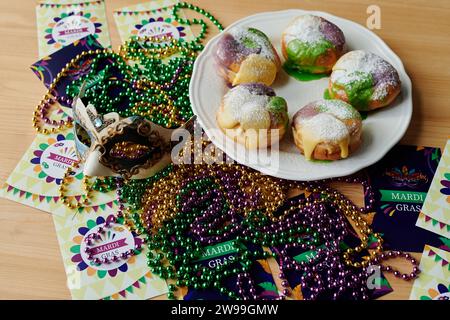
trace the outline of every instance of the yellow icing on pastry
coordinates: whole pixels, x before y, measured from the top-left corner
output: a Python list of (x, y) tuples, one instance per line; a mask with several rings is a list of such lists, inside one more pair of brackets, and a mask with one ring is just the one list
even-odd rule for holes
[(233, 81), (232, 85), (234, 86), (241, 83), (259, 82), (269, 86), (272, 84), (276, 77), (277, 69), (275, 63), (257, 54), (251, 54), (242, 62), (239, 71), (236, 75)]
[(304, 155), (307, 160), (311, 160), (314, 150), (317, 145), (317, 144), (321, 142), (319, 138), (318, 140), (312, 131), (313, 130), (302, 130), (301, 134), (303, 142), (303, 145)]
[(348, 149), (349, 145), (350, 138), (348, 136), (347, 139), (341, 140), (338, 144), (340, 148), (341, 152), (341, 158), (347, 158), (349, 153)]
[[(302, 135), (304, 155), (307, 160), (311, 160), (314, 151), (316, 146), (320, 143), (325, 141), (318, 139), (312, 130), (302, 130), (301, 136)], [(349, 154), (349, 142), (350, 140), (348, 136), (337, 143), (339, 145), (341, 153), (341, 158), (347, 158)], [(329, 154), (333, 150), (328, 150)]]
[[(345, 124), (340, 120), (332, 115), (324, 113), (321, 113), (305, 121), (301, 127), (299, 128), (302, 139), (303, 150), (306, 159), (311, 160), (315, 149), (318, 144), (322, 142), (328, 142), (335, 143), (339, 146), (341, 158), (348, 158), (349, 152), (350, 134)], [(334, 151), (330, 148), (327, 150), (330, 154)]]

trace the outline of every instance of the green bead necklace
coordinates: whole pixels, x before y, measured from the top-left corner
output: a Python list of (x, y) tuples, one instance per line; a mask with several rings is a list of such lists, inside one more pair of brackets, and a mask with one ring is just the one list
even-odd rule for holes
[(133, 37), (120, 47), (119, 53), (109, 52), (101, 52), (93, 57), (90, 70), (87, 74), (72, 82), (66, 89), (66, 94), (72, 98), (76, 96), (83, 82), (87, 83), (84, 95), (85, 99), (94, 105), (100, 113), (118, 112), (121, 117), (128, 117), (138, 115), (146, 118), (155, 123), (168, 128), (178, 127), (193, 116), (188, 94), (190, 78), (197, 53), (203, 49), (202, 41), (205, 37), (208, 26), (202, 19), (181, 19), (178, 14), (179, 10), (184, 8), (193, 10), (203, 15), (222, 31), (223, 27), (211, 14), (196, 6), (183, 2), (175, 5), (172, 9), (173, 18), (181, 24), (190, 25), (200, 25), (201, 29), (197, 37), (190, 42), (186, 42), (182, 39), (178, 41), (164, 37), (160, 39), (148, 37), (142, 38)]
[[(169, 198), (173, 198), (176, 214), (171, 216), (153, 228), (149, 224), (149, 216), (142, 212), (153, 205), (148, 203), (139, 206), (142, 210), (131, 213), (127, 216), (127, 223), (134, 231), (143, 236), (148, 246), (148, 264), (152, 272), (165, 279), (169, 279), (174, 282), (169, 288), (168, 298), (175, 298), (178, 287), (189, 287), (195, 289), (214, 289), (224, 297), (232, 299), (240, 299), (248, 295), (256, 299), (254, 290), (245, 294), (238, 294), (226, 285), (232, 276), (238, 275), (253, 283), (249, 273), (258, 259), (266, 259), (272, 256), (270, 252), (262, 250), (261, 246), (275, 246), (287, 243), (299, 245), (316, 245), (320, 242), (319, 234), (310, 228), (299, 226), (280, 233), (267, 233), (260, 231), (274, 222), (266, 213), (267, 206), (261, 202), (256, 202), (252, 195), (247, 205), (242, 206), (237, 203), (237, 198), (246, 198), (242, 190), (250, 188), (243, 184), (239, 190), (233, 188), (234, 183), (224, 184), (219, 181), (227, 181), (241, 172), (240, 181), (249, 181), (260, 176), (240, 166), (218, 168), (209, 172), (206, 165), (191, 169), (187, 166), (173, 168), (164, 178), (156, 182), (142, 199), (147, 197), (150, 190), (160, 190), (150, 198), (156, 206), (161, 205), (166, 208), (171, 205)], [(208, 243), (216, 242), (222, 239), (234, 239), (237, 252), (232, 262), (228, 261), (212, 269), (203, 265), (199, 261)], [(270, 189), (264, 189), (258, 183), (251, 187), (257, 193), (262, 190), (269, 191), (269, 202), (277, 190), (282, 190), (277, 185), (271, 185), (274, 179), (264, 176), (265, 185)], [(210, 214), (209, 223), (215, 220), (221, 222), (214, 227), (209, 226), (204, 230), (197, 224), (204, 218)], [(189, 203), (194, 195), (200, 198), (198, 203), (192, 207)], [(260, 250), (248, 250), (251, 246)], [(168, 182), (176, 182), (173, 186)], [(179, 185), (178, 189), (174, 189), (175, 185)]]

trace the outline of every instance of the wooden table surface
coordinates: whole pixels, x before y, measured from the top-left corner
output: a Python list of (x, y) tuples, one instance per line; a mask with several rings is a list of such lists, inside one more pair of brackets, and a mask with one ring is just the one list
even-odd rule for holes
[[(365, 25), (368, 17), (366, 10), (369, 5), (376, 4), (381, 8), (381, 29), (375, 31), (401, 58), (413, 83), (414, 110), (412, 122), (402, 142), (408, 144), (443, 147), (450, 133), (450, 2), (446, 0), (402, 0), (392, 1), (330, 0), (326, 1), (274, 0), (229, 0), (225, 1), (204, 0), (191, 2), (211, 12), (226, 26), (236, 20), (254, 13), (293, 8), (325, 11)], [(0, 1), (0, 31), (2, 43), (0, 47), (0, 104), (2, 112), (0, 118), (0, 180), (4, 182), (36, 135), (31, 124), (32, 111), (46, 90), (28, 68), (38, 57), (34, 0), (16, 1)], [(51, 216), (46, 213), (0, 198), (0, 299), (70, 299), (70, 293), (66, 286), (66, 277)], [(120, 42), (112, 14), (113, 10), (146, 0), (106, 0), (107, 14), (113, 47), (117, 48)], [(388, 274), (388, 278), (395, 291), (382, 299), (408, 299), (412, 283), (396, 280)], [(353, 186), (340, 186), (343, 191), (358, 203), (362, 202), (361, 190)]]

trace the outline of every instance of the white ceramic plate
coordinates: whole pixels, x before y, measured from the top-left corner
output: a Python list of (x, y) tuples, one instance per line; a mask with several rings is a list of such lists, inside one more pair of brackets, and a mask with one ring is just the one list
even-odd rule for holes
[[(234, 160), (269, 175), (292, 180), (314, 180), (349, 175), (380, 160), (402, 137), (407, 129), (412, 115), (412, 93), (411, 82), (399, 57), (375, 34), (357, 23), (322, 12), (314, 12), (294, 9), (283, 11), (261, 13), (250, 16), (236, 22), (226, 28), (225, 32), (233, 28), (245, 26), (259, 29), (268, 35), (282, 59), (281, 50), (281, 34), (292, 19), (300, 15), (308, 13), (321, 16), (334, 23), (342, 29), (346, 38), (348, 50), (363, 49), (379, 55), (391, 63), (398, 71), (402, 84), (402, 93), (391, 106), (370, 113), (367, 119), (363, 120), (363, 145), (347, 159), (325, 163), (307, 161), (294, 145), (291, 128), (280, 143), (279, 150), (247, 150), (242, 145), (235, 143), (219, 130), (216, 121), (216, 114), (223, 96), (229, 90), (223, 80), (216, 72), (213, 52), (221, 33), (208, 42), (204, 50), (196, 60), (190, 86), (190, 98), (194, 112), (199, 122), (212, 142)], [(328, 78), (305, 82), (294, 79), (281, 70), (272, 86), (277, 94), (287, 100), (290, 119), (296, 111), (311, 101), (323, 98), (323, 93), (327, 86)], [(261, 156), (266, 152), (270, 153), (270, 158)]]

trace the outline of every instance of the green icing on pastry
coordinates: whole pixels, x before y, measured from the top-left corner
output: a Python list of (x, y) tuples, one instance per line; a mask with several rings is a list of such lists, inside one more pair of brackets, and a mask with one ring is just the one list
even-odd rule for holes
[(271, 45), (269, 38), (262, 32), (261, 31), (254, 28), (248, 28), (247, 31), (252, 35), (242, 37), (241, 40), (245, 47), (250, 48), (250, 49), (259, 48), (261, 44), (259, 44), (257, 40), (254, 38), (256, 37), (262, 40), (262, 41), (266, 46), (270, 47)]
[[(324, 77), (327, 77), (329, 75), (322, 73), (310, 73), (313, 69), (313, 67), (306, 67), (303, 69), (307, 69), (311, 71), (301, 70), (299, 70), (297, 66), (292, 63), (293, 62), (286, 61), (283, 65), (283, 69), (285, 70), (287, 74), (296, 79), (300, 81), (310, 81), (320, 79)], [(314, 67), (314, 70), (322, 69), (323, 70), (325, 68), (318, 67)]]
[(267, 106), (268, 110), (272, 112), (287, 112), (287, 104), (284, 98), (276, 96), (275, 97), (271, 97)]
[(253, 48), (257, 48), (258, 46), (258, 44), (250, 37), (243, 37), (242, 40), (242, 42), (245, 47), (253, 49)]
[(318, 43), (311, 44), (303, 42), (297, 39), (294, 39), (289, 42), (286, 49), (288, 60), (297, 66), (300, 70), (307, 71), (311, 72), (312, 70), (307, 67), (314, 67), (317, 58), (326, 53), (327, 50), (334, 47), (332, 43), (326, 40), (322, 40), (317, 42)]
[(368, 112), (366, 111), (361, 111), (359, 112), (362, 120), (365, 120), (368, 116)]
[[(348, 104), (344, 102), (336, 104), (343, 110), (341, 111), (347, 111), (349, 116), (354, 119), (361, 119), (361, 114), (354, 108)], [(326, 105), (322, 104), (320, 104), (317, 107), (317, 111), (318, 109), (319, 113), (323, 113), (330, 112), (330, 107)], [(332, 111), (335, 108), (331, 108)]]
[(269, 44), (270, 42), (270, 41), (266, 34), (259, 30), (254, 28), (248, 28), (248, 30), (249, 32), (262, 38), (268, 42)]
[[(330, 93), (328, 87), (326, 90), (325, 88), (323, 95), (323, 99), (328, 100), (334, 99)], [(358, 111), (361, 118), (361, 120), (365, 120), (368, 116), (368, 112), (366, 111)]]
[(332, 160), (324, 160), (312, 159), (308, 161), (319, 163), (325, 163), (323, 164), (327, 163), (331, 163), (334, 161)]
[(331, 95), (330, 94), (329, 90), (328, 88), (324, 90), (323, 97), (326, 101), (327, 100), (333, 99)]
[(348, 98), (349, 103), (353, 106), (359, 110), (367, 110), (369, 102), (373, 94), (373, 78), (371, 74), (359, 71), (355, 71), (355, 72), (348, 75), (348, 80), (343, 83), (337, 83), (338, 85), (343, 86)]
[(275, 96), (276, 97), (271, 97), (266, 107), (268, 111), (272, 113), (278, 123), (284, 124), (285, 127), (287, 127), (289, 120), (288, 122), (287, 107), (287, 103), (285, 99), (281, 97)]

